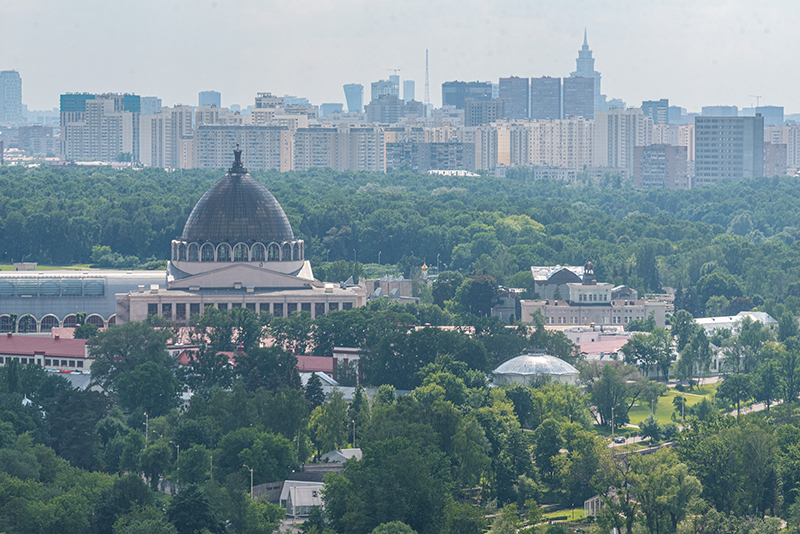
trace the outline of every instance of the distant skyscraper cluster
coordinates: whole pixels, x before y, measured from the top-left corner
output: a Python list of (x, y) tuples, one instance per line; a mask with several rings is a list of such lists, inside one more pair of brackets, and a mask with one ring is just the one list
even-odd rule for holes
[(415, 80), (401, 80), (400, 69), (387, 69), (391, 74), (366, 86), (354, 82), (343, 86), (344, 102), (313, 103), (301, 96), (256, 92), (252, 105), (223, 107), (220, 91), (199, 91), (196, 106), (164, 107), (160, 97), (128, 94), (63, 93), (56, 122), (52, 112), (37, 112), (30, 124), (22, 98), (22, 79), (17, 71), (0, 71), (0, 140), (7, 149), (77, 161), (122, 162), (168, 168), (220, 169), (229, 166), (231, 149), (241, 146), (245, 165), (251, 169), (302, 170), (318, 167), (358, 171), (390, 172), (396, 169), (467, 171), (482, 170), (501, 175), (511, 167), (529, 167), (533, 179), (572, 180), (613, 175), (643, 187), (687, 188), (723, 180), (777, 175), (800, 171), (800, 127), (778, 106), (759, 106), (741, 109), (727, 105), (704, 106), (700, 113), (688, 113), (665, 98), (643, 101), (640, 107), (628, 108), (622, 100), (608, 97), (601, 92), (601, 79), (585, 31), (574, 71), (567, 76), (507, 76), (498, 80), (446, 81), (441, 85), (442, 108), (434, 109), (429, 100), (428, 53), (422, 102), (417, 99)]

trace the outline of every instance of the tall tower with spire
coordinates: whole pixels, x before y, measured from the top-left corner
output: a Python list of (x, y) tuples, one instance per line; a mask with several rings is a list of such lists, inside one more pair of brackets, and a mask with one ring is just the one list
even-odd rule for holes
[(585, 28), (583, 45), (579, 51), (576, 61), (576, 70), (570, 74), (571, 77), (594, 78), (594, 105), (595, 111), (600, 111), (605, 110), (605, 98), (601, 93), (601, 74), (593, 69), (595, 60), (592, 56), (592, 52), (589, 47), (587, 31)]

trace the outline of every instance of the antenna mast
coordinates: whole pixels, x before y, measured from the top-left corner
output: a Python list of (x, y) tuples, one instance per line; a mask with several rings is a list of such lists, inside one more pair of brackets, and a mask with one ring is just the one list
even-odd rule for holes
[(426, 49), (426, 58), (425, 81), (425, 94), (424, 96), (426, 105), (430, 103), (429, 86), (429, 81), (428, 58), (428, 49)]

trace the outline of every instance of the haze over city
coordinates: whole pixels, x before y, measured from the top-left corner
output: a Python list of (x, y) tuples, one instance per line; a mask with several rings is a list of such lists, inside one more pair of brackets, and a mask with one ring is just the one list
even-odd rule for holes
[(647, 99), (670, 98), (670, 103), (694, 111), (705, 105), (779, 105), (794, 114), (799, 73), (786, 69), (785, 54), (797, 44), (792, 22), (800, 15), (798, 5), (779, 1), (635, 2), (594, 2), (536, 3), (517, 0), (440, 2), (298, 1), (294, 2), (216, 1), (144, 1), (122, 7), (92, 0), (64, 2), (0, 0), (0, 69), (17, 69), (24, 80), (23, 101), (31, 110), (56, 108), (60, 94), (68, 92), (129, 92), (160, 97), (165, 105), (196, 104), (198, 90), (212, 89), (222, 92), (222, 105), (251, 105), (256, 91), (304, 96), (314, 103), (345, 102), (341, 85), (385, 79), (397, 68), (401, 79), (415, 80), (419, 101), (423, 97), (426, 48), (430, 51), (430, 103), (441, 106), (441, 83), (450, 80), (496, 80), (503, 76), (567, 76), (575, 67), (575, 58), (586, 28), (605, 94), (635, 104)]

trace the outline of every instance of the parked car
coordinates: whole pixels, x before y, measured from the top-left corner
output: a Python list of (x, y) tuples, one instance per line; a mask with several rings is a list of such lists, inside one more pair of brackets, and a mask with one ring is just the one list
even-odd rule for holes
[(624, 444), (626, 442), (626, 438), (622, 436), (617, 436), (619, 437), (614, 438), (614, 443), (620, 444)]

